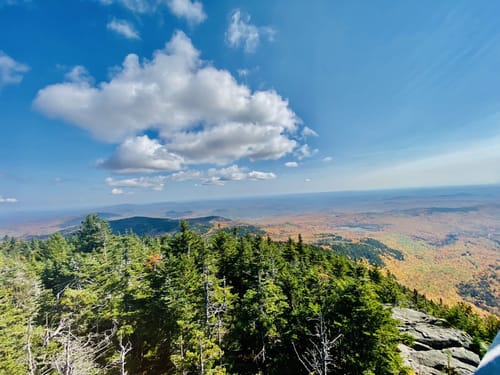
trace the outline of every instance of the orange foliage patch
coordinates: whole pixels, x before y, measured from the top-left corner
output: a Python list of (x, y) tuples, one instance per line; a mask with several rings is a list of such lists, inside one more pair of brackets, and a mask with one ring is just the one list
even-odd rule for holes
[(156, 268), (156, 264), (160, 262), (162, 259), (162, 258), (161, 254), (155, 253), (153, 253), (148, 256), (148, 260), (146, 263), (146, 267), (150, 269), (154, 269)]

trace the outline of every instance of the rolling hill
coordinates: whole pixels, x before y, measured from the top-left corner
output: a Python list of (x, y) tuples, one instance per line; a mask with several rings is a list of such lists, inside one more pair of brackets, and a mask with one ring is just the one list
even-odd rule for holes
[[(148, 235), (149, 236), (155, 236), (175, 232), (179, 230), (181, 219), (159, 218), (136, 216), (135, 217), (113, 220), (108, 221), (114, 234), (124, 234), (130, 232), (140, 236)], [(189, 227), (198, 232), (204, 233), (211, 229), (216, 222), (229, 222), (229, 220), (218, 216), (209, 216), (205, 217), (191, 218), (184, 219), (189, 225)]]

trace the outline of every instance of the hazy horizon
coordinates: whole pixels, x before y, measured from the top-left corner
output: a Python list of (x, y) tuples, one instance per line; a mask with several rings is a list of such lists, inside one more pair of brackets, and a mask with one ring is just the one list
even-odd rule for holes
[[(421, 207), (458, 207), (490, 202), (500, 198), (500, 185), (470, 185), (468, 186), (449, 186), (371, 190), (351, 190), (261, 195), (233, 197), (201, 198), (189, 200), (168, 200), (139, 203), (135, 202), (101, 205), (78, 206), (59, 208), (46, 208), (4, 211), (0, 211), (0, 226), (13, 227), (20, 223), (31, 221), (44, 221), (50, 219), (61, 219), (95, 213), (113, 213), (116, 217), (147, 216), (171, 218), (180, 217), (195, 217), (225, 212), (219, 215), (228, 218), (246, 218), (260, 215), (265, 216), (275, 211), (283, 215), (283, 210), (296, 213), (324, 211), (360, 211), (372, 209), (390, 210), (391, 206), (386, 202), (395, 201), (397, 209)], [(168, 210), (172, 211), (169, 215)]]

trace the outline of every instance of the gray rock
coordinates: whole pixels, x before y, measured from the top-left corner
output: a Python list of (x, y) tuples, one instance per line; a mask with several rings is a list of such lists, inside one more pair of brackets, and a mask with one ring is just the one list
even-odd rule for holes
[(445, 321), (414, 310), (403, 308), (393, 308), (393, 317), (401, 322), (400, 331), (409, 334), (414, 337), (415, 341), (428, 346), (434, 349), (442, 349), (454, 347), (460, 347), (469, 348), (472, 343), (471, 336), (457, 329), (445, 327)]
[(480, 362), (480, 358), (477, 354), (466, 349), (462, 347), (455, 347), (453, 348), (449, 348), (448, 350), (453, 358), (459, 361), (473, 366), (474, 368), (478, 366)]
[[(415, 372), (421, 375), (432, 375), (446, 373), (449, 368), (453, 370), (456, 375), (470, 375), (474, 373), (476, 366), (461, 361), (460, 359), (453, 357), (451, 350), (440, 350), (418, 351), (401, 344), (399, 347), (400, 352), (405, 364), (415, 370)], [(453, 348), (456, 349), (464, 349), (462, 348)]]
[(432, 346), (431, 348), (430, 346), (417, 341), (415, 341), (412, 347), (414, 349), (418, 351), (425, 350), (432, 350)]
[(432, 325), (437, 326), (442, 326), (446, 325), (445, 320), (437, 318), (421, 312), (412, 309), (395, 307), (393, 309), (393, 317), (398, 320), (400, 320), (403, 324), (408, 325), (412, 325), (416, 323), (423, 323)]
[(415, 372), (415, 374), (422, 375), (440, 375), (442, 371), (427, 366), (419, 359), (417, 355), (417, 351), (401, 343), (398, 347), (405, 366), (412, 368)]
[(415, 340), (412, 348), (400, 343), (399, 348), (405, 365), (410, 366), (418, 375), (436, 375), (446, 373), (449, 368), (453, 369), (454, 374), (463, 375), (472, 375), (479, 363), (479, 356), (469, 350), (473, 339), (467, 334), (457, 329), (446, 327), (445, 321), (414, 310), (401, 308), (393, 308), (393, 317), (400, 322), (399, 328), (401, 332), (411, 335)]

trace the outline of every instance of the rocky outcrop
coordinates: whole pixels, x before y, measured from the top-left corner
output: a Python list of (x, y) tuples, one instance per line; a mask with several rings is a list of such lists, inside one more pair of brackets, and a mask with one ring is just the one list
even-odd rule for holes
[(399, 327), (400, 331), (411, 336), (414, 341), (411, 347), (400, 343), (401, 355), (406, 365), (410, 367), (419, 375), (436, 375), (447, 373), (451, 368), (453, 374), (462, 375), (469, 375), (473, 374), (480, 361), (479, 356), (471, 351), (472, 338), (467, 334), (457, 329), (447, 327), (445, 321), (414, 310), (402, 308), (393, 308), (393, 317), (400, 322)]

